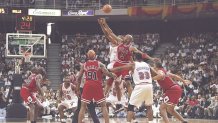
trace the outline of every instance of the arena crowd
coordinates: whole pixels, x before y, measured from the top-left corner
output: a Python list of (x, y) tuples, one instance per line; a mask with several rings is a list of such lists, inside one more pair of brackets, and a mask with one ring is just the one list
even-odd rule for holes
[[(175, 45), (168, 47), (166, 52), (159, 58), (162, 60), (163, 65), (166, 69), (183, 77), (183, 78), (191, 80), (193, 82), (188, 86), (183, 86), (180, 81), (178, 83), (184, 88), (184, 92), (179, 104), (176, 108), (184, 117), (193, 118), (200, 118), (217, 119), (218, 113), (218, 66), (217, 62), (218, 54), (218, 33), (188, 33), (178, 36), (174, 42), (171, 42)], [(109, 64), (108, 54), (109, 48), (109, 44), (105, 36), (99, 35), (87, 35), (78, 34), (74, 35), (64, 35), (61, 42), (62, 49), (61, 47), (62, 69), (62, 76), (68, 74), (72, 74), (76, 75), (78, 71), (78, 66), (86, 60), (86, 51), (93, 48), (97, 54), (97, 59), (101, 61), (105, 64)], [(9, 59), (5, 57), (5, 34), (0, 34), (0, 72), (1, 100), (0, 111), (3, 112), (6, 108), (6, 103), (1, 103), (6, 101), (7, 96), (8, 98), (8, 93), (12, 80), (12, 76), (15, 72), (15, 59)], [(159, 34), (155, 33), (145, 33), (147, 34), (134, 35), (134, 45), (142, 51), (152, 55), (161, 43)], [(58, 117), (58, 113), (57, 109), (58, 103), (58, 90), (54, 90), (45, 85), (43, 89), (45, 93), (46, 100), (43, 104), (46, 110), (41, 115), (51, 115), (51, 117)], [(110, 117), (126, 117), (127, 94), (125, 88), (123, 91), (123, 104), (124, 110), (117, 113), (113, 113), (116, 111), (116, 90), (112, 89), (107, 102), (113, 105), (109, 107)], [(153, 107), (154, 113), (154, 117), (160, 117), (158, 109), (162, 100), (161, 97), (161, 90), (159, 86), (156, 82), (153, 82), (154, 92), (154, 102)], [(40, 66), (46, 68), (46, 59), (33, 59), (30, 64), (33, 66)], [(136, 113), (136, 117), (146, 117), (145, 106), (142, 105), (139, 109), (135, 109)], [(65, 113), (66, 117), (71, 117), (73, 114), (71, 110)], [(99, 117), (103, 116), (102, 115), (97, 106), (96, 110)], [(24, 64), (22, 67), (23, 70), (27, 69)], [(5, 117), (4, 112), (0, 117)], [(9, 95), (10, 99), (14, 98), (10, 95)]]

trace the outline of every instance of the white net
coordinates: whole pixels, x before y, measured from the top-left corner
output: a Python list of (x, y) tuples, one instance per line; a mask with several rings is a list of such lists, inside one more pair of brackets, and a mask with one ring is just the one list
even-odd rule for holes
[(24, 62), (28, 63), (32, 61), (30, 61), (32, 54), (30, 53), (24, 53), (23, 56), (24, 58)]

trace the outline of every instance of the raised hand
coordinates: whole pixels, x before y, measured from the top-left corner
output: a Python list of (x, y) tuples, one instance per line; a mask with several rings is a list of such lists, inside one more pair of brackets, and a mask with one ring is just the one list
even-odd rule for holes
[(98, 23), (101, 24), (102, 24), (101, 17), (99, 20), (98, 18)]
[(106, 19), (104, 18), (100, 18), (101, 22), (104, 24), (106, 24)]

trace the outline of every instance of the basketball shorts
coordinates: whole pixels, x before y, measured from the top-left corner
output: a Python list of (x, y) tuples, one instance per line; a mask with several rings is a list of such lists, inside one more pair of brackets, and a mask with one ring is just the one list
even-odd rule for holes
[(92, 82), (86, 82), (83, 88), (83, 91), (81, 101), (82, 101), (89, 104), (90, 102), (94, 100), (98, 104), (105, 101), (105, 97), (103, 92), (103, 88), (101, 84)]
[[(123, 70), (115, 73), (117, 77), (121, 76), (122, 78), (123, 79), (131, 77), (129, 75), (129, 70)], [(125, 65), (129, 63), (125, 63), (115, 62), (113, 66), (113, 68), (120, 67)], [(108, 85), (112, 86), (113, 82), (113, 80), (114, 79), (110, 78), (107, 83)]]
[(170, 88), (171, 89), (165, 90), (165, 91), (163, 95), (163, 102), (169, 104), (173, 105), (177, 105), (182, 94), (182, 90), (180, 86), (179, 85), (175, 85)]
[(29, 91), (29, 89), (25, 87), (22, 87), (20, 91), (20, 95), (23, 100), (25, 103), (26, 104), (28, 105), (32, 103), (36, 103), (37, 101), (35, 94)]
[(137, 107), (140, 107), (145, 100), (145, 105), (147, 106), (151, 106), (153, 103), (153, 88), (152, 84), (145, 84), (143, 85), (136, 85), (130, 97), (129, 104), (133, 105)]
[(76, 96), (75, 98), (71, 100), (67, 100), (61, 101), (61, 103), (57, 106), (61, 106), (61, 105), (65, 107), (67, 108), (65, 109), (69, 109), (74, 108), (78, 106), (78, 99)]

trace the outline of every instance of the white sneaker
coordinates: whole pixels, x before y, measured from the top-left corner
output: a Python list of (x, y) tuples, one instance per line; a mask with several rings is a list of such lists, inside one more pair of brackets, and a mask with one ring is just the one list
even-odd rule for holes
[(138, 123), (138, 121), (137, 120), (133, 120), (133, 123)]
[(59, 121), (63, 122), (66, 122), (66, 119), (62, 119)]

